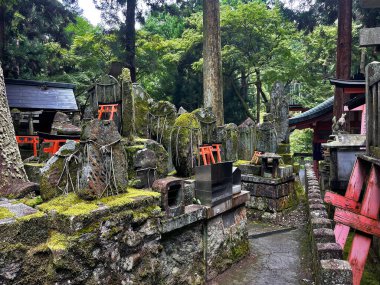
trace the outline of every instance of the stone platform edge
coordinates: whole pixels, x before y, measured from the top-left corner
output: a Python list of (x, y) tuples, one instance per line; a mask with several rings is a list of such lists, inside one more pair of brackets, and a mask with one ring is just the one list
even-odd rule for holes
[(352, 271), (349, 261), (343, 260), (343, 249), (336, 241), (335, 235), (333, 229), (333, 222), (328, 216), (321, 194), (320, 186), (313, 169), (310, 165), (306, 165), (305, 188), (307, 199), (308, 222), (308, 226), (313, 258), (313, 262), (316, 284), (322, 285), (341, 284), (353, 284)]

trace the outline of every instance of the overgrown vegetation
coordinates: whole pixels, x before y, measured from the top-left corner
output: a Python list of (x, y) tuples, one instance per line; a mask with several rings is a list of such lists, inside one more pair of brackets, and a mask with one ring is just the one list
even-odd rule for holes
[[(109, 71), (112, 63), (117, 62), (124, 66), (131, 65), (131, 48), (136, 47), (135, 63), (137, 79), (154, 99), (172, 101), (177, 107), (181, 106), (190, 111), (202, 106), (202, 0), (186, 0), (170, 1), (154, 0), (144, 1), (146, 6), (141, 6), (142, 1), (121, 0), (103, 1), (93, 0), (102, 13), (103, 22), (95, 27), (81, 15), (77, 0), (26, 0), (0, 1), (0, 13), (4, 13), (4, 46), (0, 46), (0, 54), (6, 77), (71, 82), (77, 84), (76, 94), (81, 104), (85, 101), (83, 93), (99, 75)], [(261, 0), (223, 0), (221, 7), (221, 24), (224, 84), (225, 121), (240, 124), (249, 114), (255, 115), (256, 95), (268, 99), (273, 83), (278, 80), (284, 82), (290, 94), (300, 95), (298, 99), (305, 107), (312, 107), (333, 95), (333, 88), (326, 79), (335, 76), (337, 20), (337, 3), (331, 0), (297, 1), (299, 9), (292, 9), (285, 5), (285, 1)], [(379, 24), (379, 11), (369, 12), (358, 7), (358, 0), (354, 0), (353, 59), (352, 74), (359, 72), (361, 53), (358, 47), (358, 29), (363, 25), (370, 27)], [(377, 55), (369, 49), (365, 55), (366, 62), (376, 59)], [(139, 23), (135, 40), (130, 33), (135, 20)], [(127, 19), (128, 7), (136, 13), (135, 19)], [(136, 8), (127, 6), (137, 2)]]

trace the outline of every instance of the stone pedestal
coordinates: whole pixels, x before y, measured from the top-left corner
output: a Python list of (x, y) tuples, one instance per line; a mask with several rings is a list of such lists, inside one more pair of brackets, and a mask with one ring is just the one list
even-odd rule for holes
[(295, 205), (297, 201), (294, 185), (294, 177), (290, 176), (281, 178), (268, 178), (252, 175), (242, 175), (242, 189), (250, 192), (250, 200), (247, 204), (248, 208), (261, 213), (268, 212), (273, 213), (280, 212)]

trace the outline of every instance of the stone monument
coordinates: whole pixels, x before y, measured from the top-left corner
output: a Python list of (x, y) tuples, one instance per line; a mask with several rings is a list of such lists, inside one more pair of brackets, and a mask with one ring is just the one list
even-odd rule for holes
[(265, 152), (276, 153), (277, 151), (278, 143), (277, 134), (275, 126), (272, 121), (272, 115), (269, 113), (264, 113), (263, 119), (263, 123), (262, 123), (257, 126), (257, 145), (256, 150), (260, 152)]
[(284, 84), (280, 82), (276, 82), (272, 90), (271, 95), (270, 108), (270, 112), (273, 117), (273, 123), (275, 127), (277, 133), (277, 137), (278, 143), (288, 143), (289, 141), (288, 121), (289, 113), (289, 105), (287, 96), (285, 93)]

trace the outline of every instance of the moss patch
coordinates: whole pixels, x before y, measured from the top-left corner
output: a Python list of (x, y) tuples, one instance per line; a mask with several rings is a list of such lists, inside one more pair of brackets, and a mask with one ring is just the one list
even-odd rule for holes
[(20, 202), (28, 206), (33, 207), (34, 207), (42, 203), (43, 203), (43, 201), (41, 197), (42, 196), (37, 196), (33, 198), (23, 198), (16, 202)]
[(61, 233), (54, 231), (50, 233), (50, 236), (47, 242), (47, 247), (54, 251), (62, 251), (66, 249), (69, 243), (68, 238), (67, 236)]
[(295, 180), (294, 183), (295, 192), (297, 196), (297, 199), (301, 202), (302, 202), (306, 201), (306, 198), (305, 191), (301, 183), (299, 182), (301, 181)]
[(0, 220), (2, 219), (14, 217), (14, 214), (6, 208), (0, 207)]
[(128, 193), (116, 196), (105, 197), (100, 199), (99, 201), (110, 207), (120, 206), (131, 203), (136, 199), (133, 198), (144, 197), (160, 197), (160, 193), (144, 190), (139, 190), (131, 188), (128, 188)]
[(18, 218), (17, 217), (17, 221), (30, 221), (31, 219), (40, 218), (44, 216), (45, 214), (43, 212), (39, 211), (38, 212)]
[(239, 165), (243, 165), (250, 164), (250, 161), (246, 160), (238, 160), (236, 161), (232, 164), (236, 167), (241, 166)]
[(45, 212), (54, 211), (60, 214), (68, 216), (73, 216), (86, 215), (99, 208), (99, 204), (105, 205), (111, 208), (120, 206), (132, 203), (138, 198), (143, 197), (159, 197), (160, 193), (149, 191), (133, 189), (134, 188), (128, 188), (128, 193), (121, 194), (116, 196), (105, 197), (97, 200), (89, 201), (83, 200), (74, 193), (70, 193), (65, 196), (61, 196), (51, 200), (38, 206), (39, 209)]

